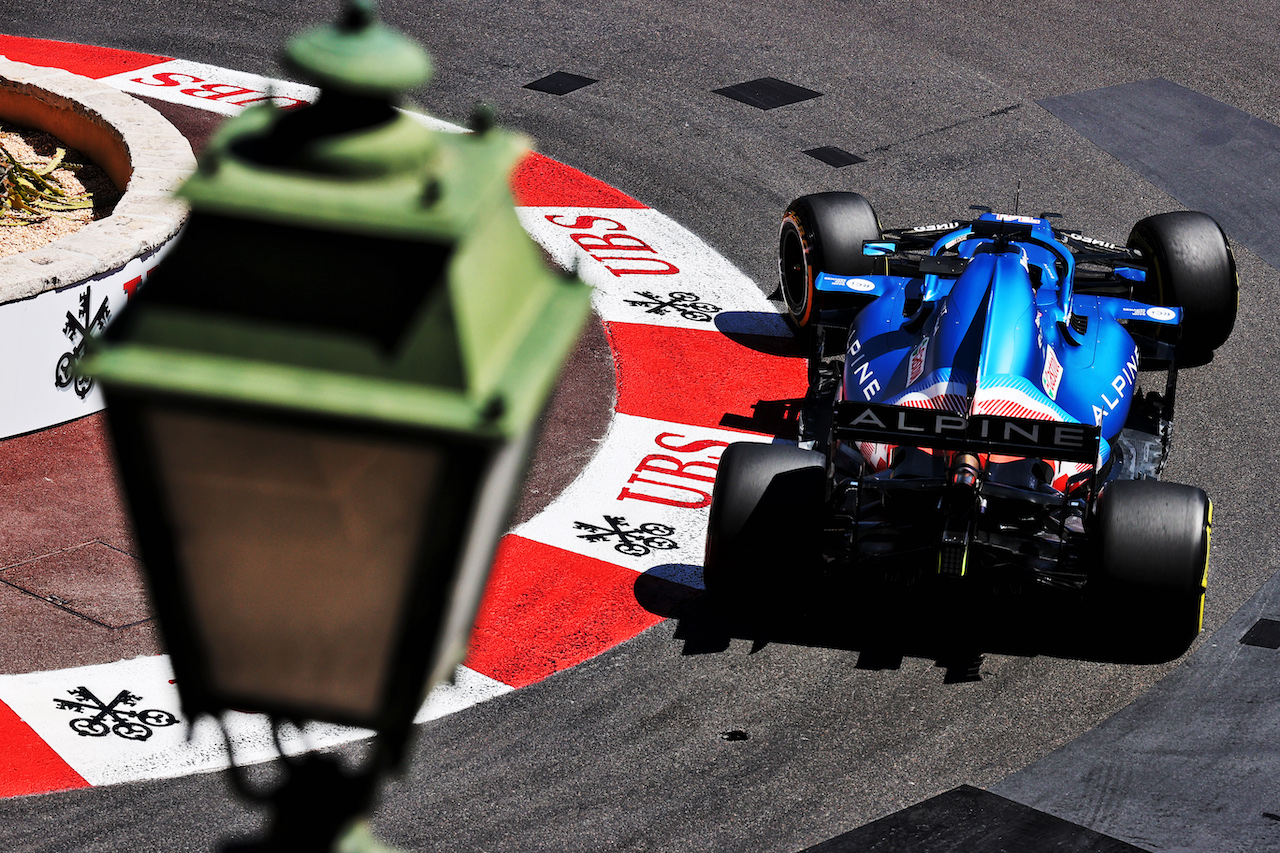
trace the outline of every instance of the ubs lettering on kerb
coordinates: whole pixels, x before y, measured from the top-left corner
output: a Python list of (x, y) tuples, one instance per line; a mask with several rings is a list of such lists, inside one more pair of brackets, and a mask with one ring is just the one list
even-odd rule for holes
[(312, 102), (319, 91), (313, 87), (181, 60), (175, 60), (104, 78), (103, 82), (129, 93), (233, 116), (251, 105), (269, 102), (284, 108), (297, 107)]
[(617, 496), (618, 501), (635, 501), (687, 509), (700, 509), (711, 505), (711, 493), (721, 454), (729, 442), (710, 439), (696, 439), (673, 432), (662, 432), (655, 437), (649, 451), (638, 463)]
[(591, 258), (602, 265), (616, 278), (638, 276), (673, 275), (680, 272), (680, 267), (661, 256), (659, 250), (645, 240), (629, 231), (624, 223), (615, 218), (593, 215), (546, 214), (544, 219), (551, 224), (567, 230), (569, 239)]

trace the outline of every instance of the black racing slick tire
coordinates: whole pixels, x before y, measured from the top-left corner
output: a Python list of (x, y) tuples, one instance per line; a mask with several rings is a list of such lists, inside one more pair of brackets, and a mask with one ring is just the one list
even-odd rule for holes
[(806, 330), (813, 322), (817, 311), (857, 306), (867, 299), (851, 294), (820, 293), (814, 288), (819, 271), (842, 276), (872, 275), (887, 272), (885, 259), (863, 256), (863, 243), (878, 241), (883, 236), (877, 215), (869, 202), (859, 194), (851, 192), (826, 192), (799, 197), (789, 205), (783, 217), (779, 241), (779, 261), (780, 283), (789, 322), (798, 331)]
[(1097, 501), (1095, 523), (1100, 587), (1120, 640), (1129, 646), (1119, 651), (1149, 661), (1169, 660), (1184, 653), (1202, 628), (1212, 521), (1212, 505), (1204, 491), (1191, 486), (1147, 480), (1121, 480), (1106, 484)]
[(789, 445), (735, 443), (726, 448), (719, 463), (710, 509), (704, 564), (704, 582), (709, 596), (731, 604), (758, 603), (769, 589), (780, 589), (796, 580), (796, 571), (809, 572), (819, 563), (826, 487), (826, 460), (823, 454)]
[(1147, 279), (1134, 287), (1134, 299), (1151, 304), (1179, 307), (1184, 311), (1178, 335), (1159, 334), (1166, 327), (1157, 327), (1157, 336), (1169, 340), (1175, 339), (1188, 360), (1205, 359), (1227, 340), (1233, 328), (1238, 309), (1238, 281), (1234, 257), (1224, 232), (1212, 217), (1196, 211), (1177, 211), (1143, 218), (1134, 226), (1127, 241), (1129, 247), (1139, 249), (1149, 263)]

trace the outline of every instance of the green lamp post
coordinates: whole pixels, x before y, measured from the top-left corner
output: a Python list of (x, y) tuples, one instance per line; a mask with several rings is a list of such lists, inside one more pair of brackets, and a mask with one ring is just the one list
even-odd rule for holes
[[(246, 112), (221, 128), (181, 193), (193, 210), (183, 235), (82, 366), (104, 386), (110, 426), (156, 609), (188, 717), (234, 709), (268, 713), (278, 720), (321, 720), (375, 729), (378, 756), (369, 775), (401, 761), (415, 714), (427, 689), (460, 664), (495, 547), (521, 479), (536, 422), (589, 309), (588, 287), (549, 269), (515, 217), (507, 179), (527, 145), (521, 137), (485, 125), (466, 135), (434, 132), (394, 107), (401, 94), (428, 79), (431, 65), (419, 46), (375, 20), (371, 3), (350, 2), (341, 22), (304, 33), (287, 46), (287, 63), (322, 89), (316, 104), (287, 112), (266, 105)], [(356, 783), (322, 759), (308, 759), (276, 797), (275, 829), (256, 849), (325, 850), (366, 800), (372, 781)]]

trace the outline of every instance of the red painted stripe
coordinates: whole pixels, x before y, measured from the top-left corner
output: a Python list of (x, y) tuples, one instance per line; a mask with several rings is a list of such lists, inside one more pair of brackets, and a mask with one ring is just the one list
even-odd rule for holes
[(519, 689), (591, 658), (663, 620), (662, 616), (646, 611), (637, 601), (633, 587), (640, 576), (634, 571), (510, 534), (503, 538), (479, 613), (466, 666)]
[(161, 62), (170, 61), (170, 57), (99, 47), (0, 34), (0, 54), (14, 61), (49, 67), (57, 67), (78, 74), (97, 79), (146, 67)]
[(89, 786), (87, 782), (77, 773), (24, 722), (4, 703), (0, 702), (0, 761), (0, 797), (27, 795)]
[(605, 323), (613, 354), (618, 386), (616, 410), (621, 413), (698, 426), (706, 426), (794, 437), (796, 416), (807, 387), (807, 368), (804, 358), (784, 353), (791, 341), (772, 338), (742, 338), (740, 343), (713, 329), (701, 330), (620, 323)]
[(647, 206), (604, 182), (533, 151), (526, 157), (513, 173), (511, 181), (518, 206), (588, 207), (620, 209), (624, 208), (639, 209)]

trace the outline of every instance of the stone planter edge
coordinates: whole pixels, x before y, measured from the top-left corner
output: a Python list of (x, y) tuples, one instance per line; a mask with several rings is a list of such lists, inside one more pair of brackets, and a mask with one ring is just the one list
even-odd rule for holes
[(189, 143), (160, 113), (133, 97), (96, 80), (62, 70), (14, 62), (0, 56), (0, 120), (48, 131), (97, 162), (124, 191), (112, 214), (48, 245), (0, 260), (0, 304), (27, 299), (50, 290), (59, 290), (121, 268), (132, 260), (154, 253), (180, 231), (188, 213), (185, 205), (170, 196), (197, 165)]

